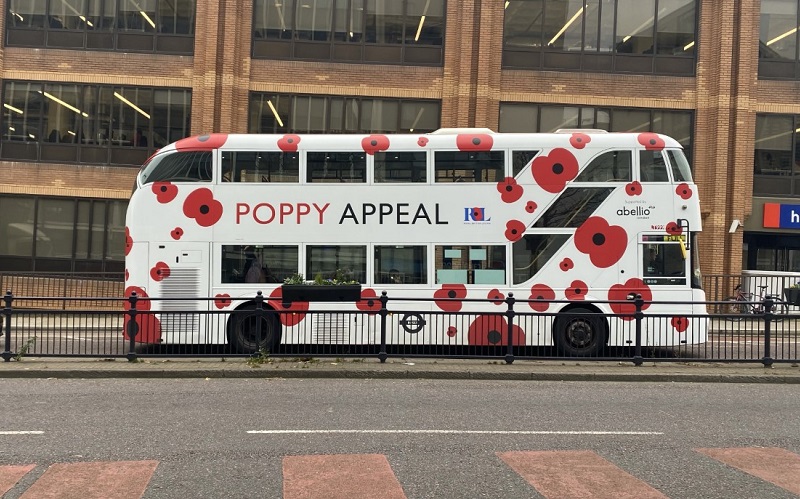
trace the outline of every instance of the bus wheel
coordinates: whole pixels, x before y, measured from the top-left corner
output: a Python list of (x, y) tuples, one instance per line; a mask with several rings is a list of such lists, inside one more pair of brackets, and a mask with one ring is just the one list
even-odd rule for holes
[(593, 311), (583, 308), (574, 308), (560, 314), (555, 320), (553, 330), (556, 347), (561, 355), (583, 357), (597, 356), (605, 342), (606, 333), (603, 318)]
[(235, 353), (253, 354), (265, 350), (271, 353), (280, 342), (281, 337), (280, 324), (271, 309), (265, 309), (260, 318), (257, 313), (255, 305), (252, 304), (239, 309), (229, 317), (227, 328), (228, 341)]

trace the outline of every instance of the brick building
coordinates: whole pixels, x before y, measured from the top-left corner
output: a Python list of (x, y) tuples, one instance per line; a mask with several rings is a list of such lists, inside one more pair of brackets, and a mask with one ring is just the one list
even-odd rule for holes
[(557, 128), (602, 128), (615, 131), (656, 131), (674, 136), (685, 146), (692, 162), (704, 212), (704, 273), (737, 273), (743, 269), (800, 271), (800, 216), (794, 225), (790, 213), (800, 190), (800, 129), (799, 0), (299, 0), (2, 0), (3, 43), (1, 50), (3, 116), (0, 140), (0, 270), (121, 271), (124, 212), (138, 166), (160, 146), (187, 135), (211, 132), (421, 132), (443, 127), (486, 127), (499, 131), (551, 131)]

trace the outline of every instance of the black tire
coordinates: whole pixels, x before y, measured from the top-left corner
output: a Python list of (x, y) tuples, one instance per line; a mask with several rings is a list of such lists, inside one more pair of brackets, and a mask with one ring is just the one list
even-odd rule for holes
[(586, 357), (597, 356), (605, 345), (607, 337), (607, 323), (602, 316), (591, 310), (584, 308), (574, 308), (558, 315), (554, 321), (553, 332), (556, 347), (560, 355), (579, 357)]
[(788, 317), (789, 310), (789, 306), (787, 302), (782, 299), (777, 297), (773, 297), (774, 305), (772, 312), (773, 312), (773, 321), (782, 321)]
[(229, 344), (235, 353), (248, 354), (252, 355), (262, 351), (273, 352), (280, 343), (281, 337), (281, 328), (277, 316), (271, 308), (265, 308), (261, 313), (260, 321), (261, 325), (259, 331), (259, 314), (256, 310), (255, 304), (250, 304), (240, 308), (236, 312), (231, 314), (228, 320), (227, 331)]
[(722, 312), (727, 320), (737, 321), (741, 320), (741, 316), (748, 313), (748, 304), (734, 297), (727, 297), (722, 307)]

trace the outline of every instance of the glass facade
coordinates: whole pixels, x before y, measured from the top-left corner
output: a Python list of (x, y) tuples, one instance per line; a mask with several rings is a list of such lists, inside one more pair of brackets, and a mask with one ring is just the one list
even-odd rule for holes
[(194, 47), (196, 0), (7, 0), (6, 24), (6, 46), (94, 50), (107, 50), (131, 52), (152, 52), (182, 54), (192, 54)]
[(128, 201), (98, 199), (0, 195), (0, 271), (85, 272), (122, 272), (124, 268), (125, 229), (125, 213)]
[(253, 26), (253, 58), (282, 59), (421, 65), (441, 65), (443, 57), (443, 42), (445, 22), (445, 0), (280, 0), (255, 0)]
[(510, 0), (505, 3), (505, 16), (503, 40), (503, 66), (507, 68), (573, 70), (600, 72), (694, 75), (697, 32), (697, 0)]
[(249, 133), (426, 133), (440, 128), (441, 102), (431, 101), (396, 99), (383, 99), (314, 95), (297, 95), (252, 93), (250, 97), (249, 120)]
[(800, 196), (800, 141), (800, 115), (770, 115), (764, 114), (756, 116), (756, 129), (754, 163), (754, 174), (753, 193), (757, 195), (770, 196)]
[(0, 159), (95, 164), (107, 164), (140, 166), (157, 149), (171, 142), (190, 135), (191, 90), (181, 89), (32, 82), (7, 80), (3, 86), (3, 120), (0, 138)]
[(653, 132), (665, 134), (675, 139), (683, 146), (687, 157), (692, 159), (693, 111), (655, 110), (634, 108), (561, 106), (506, 102), (500, 104), (499, 132), (554, 132), (559, 129), (580, 128), (600, 129), (615, 132)]
[(798, 62), (798, 36), (798, 23), (800, 7), (800, 0), (762, 0), (761, 5), (759, 35), (759, 78), (772, 79), (800, 79), (800, 66)]

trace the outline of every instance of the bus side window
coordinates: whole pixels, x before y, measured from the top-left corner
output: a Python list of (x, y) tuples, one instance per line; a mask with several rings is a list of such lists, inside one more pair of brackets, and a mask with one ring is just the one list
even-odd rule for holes
[(668, 182), (669, 179), (663, 155), (661, 151), (640, 151), (640, 182)]
[(573, 182), (631, 182), (631, 162), (632, 156), (630, 151), (608, 151), (594, 158)]

